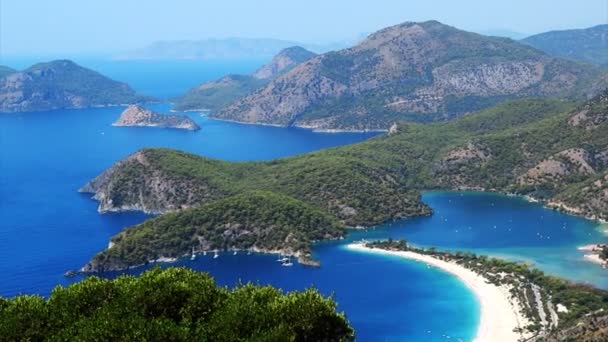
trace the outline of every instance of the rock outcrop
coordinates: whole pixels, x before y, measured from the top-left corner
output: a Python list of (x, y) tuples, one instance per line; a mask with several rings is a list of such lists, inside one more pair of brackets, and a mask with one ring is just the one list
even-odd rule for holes
[(151, 127), (168, 128), (183, 129), (193, 131), (201, 129), (193, 120), (184, 115), (164, 114), (160, 114), (136, 105), (131, 105), (125, 110), (124, 110), (119, 118), (113, 125), (116, 126), (136, 126)]

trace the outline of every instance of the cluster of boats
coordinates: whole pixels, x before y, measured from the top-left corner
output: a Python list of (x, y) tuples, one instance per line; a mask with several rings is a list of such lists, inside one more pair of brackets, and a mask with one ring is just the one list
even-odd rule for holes
[[(283, 266), (288, 267), (293, 266), (293, 263), (290, 256), (284, 256), (280, 254), (278, 259), (277, 262), (280, 262), (282, 267)], [(193, 247), (190, 260), (194, 261), (197, 257), (197, 253)], [(216, 259), (219, 257), (219, 250), (216, 249), (212, 252), (214, 253), (213, 258)], [(236, 249), (234, 252), (233, 250), (233, 255), (237, 255), (238, 251)], [(207, 255), (207, 251), (202, 251), (203, 255), (205, 256)], [(251, 251), (246, 254), (251, 255)]]
[(293, 263), (291, 261), (291, 257), (279, 255), (279, 257), (276, 261), (281, 263), (281, 266), (288, 267), (294, 266), (293, 265)]

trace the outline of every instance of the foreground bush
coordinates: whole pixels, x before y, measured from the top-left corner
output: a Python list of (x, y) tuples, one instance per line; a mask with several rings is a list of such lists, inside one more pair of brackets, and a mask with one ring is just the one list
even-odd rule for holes
[(89, 277), (68, 287), (56, 287), (47, 300), (39, 296), (21, 296), (10, 299), (0, 299), (0, 340), (15, 341), (63, 341), (68, 340), (91, 341), (131, 341), (135, 340), (158, 341), (347, 341), (353, 338), (353, 330), (342, 313), (337, 313), (335, 302), (313, 290), (285, 294), (271, 286), (261, 287), (249, 284), (230, 289), (218, 287), (209, 275), (184, 268), (154, 268), (138, 277), (124, 276), (111, 280), (94, 277)]

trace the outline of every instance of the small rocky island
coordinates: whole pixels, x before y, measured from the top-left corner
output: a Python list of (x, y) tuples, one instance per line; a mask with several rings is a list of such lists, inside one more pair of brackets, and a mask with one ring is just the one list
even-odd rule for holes
[(115, 126), (136, 126), (151, 127), (170, 128), (183, 129), (193, 131), (199, 130), (200, 128), (196, 123), (185, 115), (165, 114), (160, 114), (136, 105), (130, 105), (121, 115), (117, 121), (112, 124)]

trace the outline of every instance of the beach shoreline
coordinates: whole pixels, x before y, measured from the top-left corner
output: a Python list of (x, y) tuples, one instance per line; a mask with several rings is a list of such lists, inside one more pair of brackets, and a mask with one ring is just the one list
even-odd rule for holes
[(370, 248), (361, 243), (350, 243), (347, 248), (354, 251), (396, 256), (424, 263), (430, 266), (436, 267), (455, 276), (467, 286), (476, 296), (480, 305), (480, 317), (474, 341), (479, 342), (485, 341), (504, 342), (517, 341), (528, 337), (518, 331), (523, 331), (529, 323), (528, 319), (521, 313), (522, 306), (516, 299), (512, 298), (509, 287), (503, 286), (497, 286), (489, 283), (486, 278), (456, 263), (444, 261), (429, 255), (420, 254), (410, 251), (392, 251), (375, 248)]

